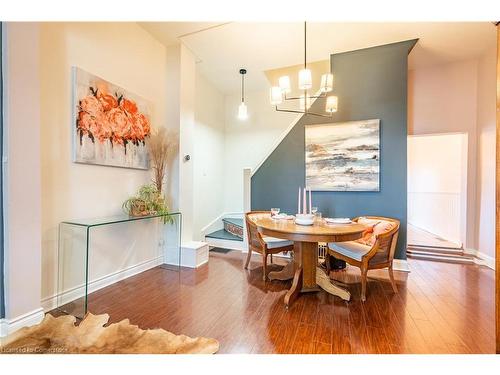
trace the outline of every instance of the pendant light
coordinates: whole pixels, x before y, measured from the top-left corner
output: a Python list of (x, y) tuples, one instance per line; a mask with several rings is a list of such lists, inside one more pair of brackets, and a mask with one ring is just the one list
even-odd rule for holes
[(247, 72), (246, 69), (240, 69), (239, 72), (241, 76), (241, 102), (238, 108), (238, 119), (241, 120), (246, 120), (248, 117), (248, 113), (244, 98), (244, 77)]
[[(334, 112), (337, 112), (338, 104), (338, 96), (328, 95), (333, 89), (333, 74), (330, 72), (322, 75), (319, 89), (320, 95), (311, 95), (310, 91), (312, 88), (312, 72), (307, 66), (307, 23), (304, 21), (304, 65), (298, 74), (298, 89), (304, 93), (297, 97), (291, 97), (287, 96), (291, 91), (290, 78), (286, 76), (279, 77), (278, 86), (271, 87), (270, 92), (270, 103), (275, 106), (276, 111), (309, 114), (324, 117), (332, 117)], [(316, 113), (310, 111), (313, 99), (325, 98), (325, 113)], [(278, 105), (288, 101), (296, 101), (299, 101), (299, 110), (278, 108)]]

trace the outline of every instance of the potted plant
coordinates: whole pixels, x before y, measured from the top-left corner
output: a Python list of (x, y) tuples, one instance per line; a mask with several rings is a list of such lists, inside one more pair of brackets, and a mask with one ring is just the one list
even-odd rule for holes
[[(151, 215), (160, 215), (169, 213), (168, 207), (164, 199), (158, 190), (155, 184), (142, 185), (135, 196), (131, 197), (124, 202), (122, 206), (125, 212), (131, 216), (136, 217)], [(173, 218), (170, 216), (163, 216), (164, 223), (173, 222)]]

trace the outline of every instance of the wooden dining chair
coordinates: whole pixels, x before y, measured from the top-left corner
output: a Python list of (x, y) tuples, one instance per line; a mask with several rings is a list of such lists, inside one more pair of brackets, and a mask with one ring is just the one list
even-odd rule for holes
[(397, 294), (397, 287), (394, 280), (393, 271), (393, 260), (400, 226), (400, 222), (395, 219), (383, 217), (370, 216), (368, 217), (359, 217), (352, 220), (368, 227), (362, 239), (354, 241), (328, 243), (326, 258), (327, 273), (330, 274), (330, 256), (343, 260), (352, 265), (359, 267), (361, 270), (361, 280), (362, 284), (361, 297), (362, 302), (366, 300), (366, 294), (367, 272), (372, 269), (377, 269), (388, 268), (389, 275), (393, 291)]
[(290, 241), (273, 237), (263, 236), (258, 232), (257, 227), (254, 221), (260, 217), (270, 217), (270, 211), (253, 211), (245, 214), (245, 219), (247, 231), (248, 253), (244, 268), (247, 269), (253, 252), (256, 252), (262, 255), (263, 265), (263, 280), (267, 280), (267, 258), (269, 254), (271, 257), (271, 264), (272, 262), (272, 255), (278, 253), (292, 251), (293, 249), (293, 241)]

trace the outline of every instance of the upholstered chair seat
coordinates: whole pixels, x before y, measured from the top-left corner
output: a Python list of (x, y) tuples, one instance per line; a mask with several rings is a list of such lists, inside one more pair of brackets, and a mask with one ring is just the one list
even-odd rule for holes
[(266, 243), (268, 248), (271, 249), (283, 247), (288, 246), (293, 246), (293, 241), (286, 240), (273, 237), (262, 237), (263, 241)]
[(355, 241), (349, 241), (347, 242), (340, 242), (328, 243), (329, 249), (333, 250), (338, 253), (356, 260), (361, 261), (363, 256), (367, 254), (370, 251), (371, 247), (367, 245), (362, 244)]

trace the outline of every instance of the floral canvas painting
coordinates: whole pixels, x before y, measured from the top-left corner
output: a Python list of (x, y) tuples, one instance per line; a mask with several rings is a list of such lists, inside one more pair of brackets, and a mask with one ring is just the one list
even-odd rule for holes
[(149, 161), (146, 146), (146, 141), (151, 131), (151, 117), (152, 106), (150, 102), (120, 87), (90, 73), (78, 68), (73, 68), (74, 80), (74, 115), (73, 119), (74, 135), (74, 162), (81, 163), (140, 169), (149, 169)]
[(365, 120), (340, 123), (309, 125), (305, 127), (305, 153), (306, 175), (306, 186), (314, 190), (339, 191), (379, 191), (380, 179), (380, 120)]

